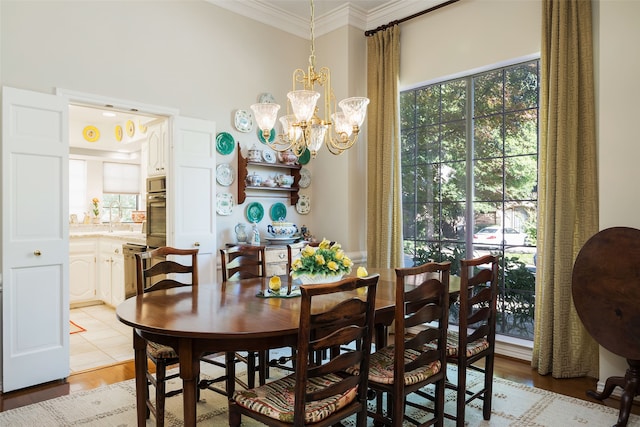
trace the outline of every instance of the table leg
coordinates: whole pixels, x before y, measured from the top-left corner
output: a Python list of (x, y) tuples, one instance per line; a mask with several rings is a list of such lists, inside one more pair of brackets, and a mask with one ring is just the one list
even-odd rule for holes
[(179, 350), (178, 350), (180, 370), (180, 376), (183, 382), (183, 397), (184, 425), (188, 427), (196, 425), (197, 380), (198, 380), (200, 371), (199, 354), (194, 353), (193, 344), (193, 340), (186, 338), (179, 339)]
[(137, 411), (137, 423), (139, 427), (146, 426), (147, 411), (147, 407), (146, 403), (148, 391), (146, 374), (147, 370), (146, 345), (146, 341), (138, 334), (137, 330), (133, 329), (133, 341), (135, 364), (136, 403)]

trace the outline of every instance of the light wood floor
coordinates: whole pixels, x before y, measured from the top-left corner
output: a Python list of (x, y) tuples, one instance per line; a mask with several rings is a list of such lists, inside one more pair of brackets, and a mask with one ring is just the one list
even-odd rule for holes
[[(92, 389), (102, 386), (134, 378), (134, 368), (133, 361), (128, 361), (97, 369), (71, 374), (65, 382), (60, 381), (4, 394), (0, 394), (0, 412), (79, 391)], [(597, 379), (591, 378), (555, 379), (550, 376), (541, 376), (525, 362), (504, 357), (497, 357), (494, 372), (495, 376), (501, 378), (589, 401), (599, 402), (586, 396), (586, 390), (596, 389)], [(619, 408), (619, 400), (610, 397), (604, 403), (614, 408)], [(640, 415), (640, 406), (634, 405), (632, 413)]]

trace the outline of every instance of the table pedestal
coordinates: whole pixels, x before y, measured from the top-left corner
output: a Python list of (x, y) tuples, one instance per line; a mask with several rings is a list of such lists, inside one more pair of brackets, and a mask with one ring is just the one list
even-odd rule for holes
[(614, 427), (623, 427), (627, 425), (634, 397), (640, 394), (640, 360), (631, 360), (627, 359), (629, 366), (624, 377), (616, 376), (610, 377), (606, 380), (605, 385), (601, 393), (591, 390), (587, 391), (587, 395), (598, 400), (603, 400), (609, 398), (616, 386), (622, 387), (623, 391), (620, 401), (620, 410), (618, 420)]

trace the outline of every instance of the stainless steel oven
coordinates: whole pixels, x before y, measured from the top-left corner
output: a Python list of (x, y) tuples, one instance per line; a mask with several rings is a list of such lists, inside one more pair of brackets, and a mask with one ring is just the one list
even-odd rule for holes
[(166, 218), (166, 176), (155, 176), (147, 179), (147, 226), (146, 230), (147, 236), (147, 246), (151, 248), (166, 246), (167, 223)]

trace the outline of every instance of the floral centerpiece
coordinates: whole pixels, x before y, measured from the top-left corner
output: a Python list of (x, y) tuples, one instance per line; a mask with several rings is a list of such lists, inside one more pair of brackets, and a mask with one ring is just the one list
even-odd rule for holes
[(351, 259), (344, 253), (339, 243), (332, 244), (326, 239), (323, 240), (318, 247), (306, 246), (301, 251), (301, 256), (293, 261), (291, 267), (291, 276), (295, 279), (299, 279), (304, 283), (323, 283), (340, 280), (344, 274), (349, 274), (353, 265)]

